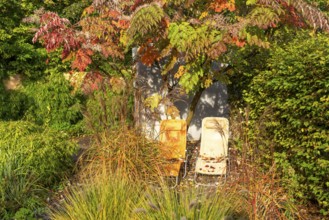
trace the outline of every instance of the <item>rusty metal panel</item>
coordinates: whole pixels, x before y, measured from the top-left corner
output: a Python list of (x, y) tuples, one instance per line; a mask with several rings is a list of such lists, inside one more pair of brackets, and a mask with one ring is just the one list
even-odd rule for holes
[(170, 162), (165, 169), (165, 175), (170, 176), (178, 176), (179, 174), (180, 166), (183, 162), (185, 158), (186, 150), (186, 120), (176, 120), (172, 119), (170, 120), (165, 120), (161, 121), (160, 128), (160, 149), (162, 154), (164, 158)]
[(196, 165), (195, 172), (204, 174), (215, 175), (222, 175), (226, 174), (226, 168), (228, 152), (229, 121), (225, 118), (215, 117), (208, 117), (203, 119), (202, 124), (201, 144), (199, 157), (197, 159)]

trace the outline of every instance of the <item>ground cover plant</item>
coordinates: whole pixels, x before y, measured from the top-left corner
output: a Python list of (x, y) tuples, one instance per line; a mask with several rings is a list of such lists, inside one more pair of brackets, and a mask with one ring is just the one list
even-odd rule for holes
[(31, 217), (34, 216), (37, 209), (43, 206), (46, 196), (48, 196), (46, 187), (54, 187), (63, 178), (70, 175), (73, 167), (73, 160), (72, 156), (76, 151), (76, 145), (72, 142), (67, 134), (55, 131), (49, 130), (29, 122), (19, 121), (15, 122), (0, 122), (0, 132), (1, 136), (0, 143), (0, 172), (1, 176), (0, 189), (0, 205), (1, 203), (0, 215), (1, 219), (12, 219), (16, 212), (22, 212)]

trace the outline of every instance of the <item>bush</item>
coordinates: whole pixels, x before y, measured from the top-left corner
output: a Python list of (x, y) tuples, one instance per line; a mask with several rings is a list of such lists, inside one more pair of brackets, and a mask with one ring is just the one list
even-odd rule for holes
[(0, 134), (2, 138), (0, 140), (0, 164), (6, 164), (6, 155), (14, 155), (21, 161), (22, 165), (21, 169), (25, 172), (31, 171), (36, 174), (39, 180), (44, 186), (51, 185), (69, 173), (73, 165), (72, 155), (76, 150), (76, 145), (70, 141), (68, 135), (62, 132), (53, 131), (48, 129), (44, 129), (32, 123), (21, 121), (15, 122), (0, 122)]
[(35, 81), (32, 81), (25, 77), (24, 86), (20, 86), (13, 90), (6, 90), (1, 82), (0, 85), (0, 120), (18, 120), (25, 119), (40, 125), (44, 125), (59, 130), (73, 130), (80, 125), (77, 124), (82, 120), (81, 106), (80, 101), (82, 100), (79, 96), (72, 93), (72, 89), (68, 81), (64, 77), (62, 73), (55, 72), (47, 74), (47, 75)]
[(64, 133), (54, 131), (40, 127), (32, 123), (23, 121), (11, 122), (0, 122), (0, 125), (0, 195), (0, 219), (12, 219), (16, 212), (16, 219), (22, 215), (28, 215), (32, 216), (36, 214), (36, 210), (41, 207), (44, 201), (44, 197), (47, 192), (45, 187), (53, 187), (59, 180), (72, 172), (73, 164), (72, 154), (76, 151), (76, 145), (70, 141), (68, 136)]
[(44, 125), (59, 130), (73, 130), (72, 127), (76, 126), (79, 121), (82, 120), (81, 106), (79, 97), (73, 94), (72, 93), (72, 89), (68, 81), (64, 77), (62, 73), (56, 73), (51, 73), (46, 77), (37, 81), (27, 83), (22, 92), (27, 96), (27, 103), (28, 109), (25, 113), (25, 119), (31, 121), (40, 125)]
[(9, 91), (4, 88), (4, 86), (2, 82), (2, 77), (0, 77), (0, 120), (17, 120), (22, 119), (24, 115), (27, 108), (26, 102), (27, 98), (25, 94), (19, 91)]
[(323, 35), (311, 38), (306, 34), (300, 33), (295, 40), (286, 45), (274, 49), (268, 62), (268, 70), (262, 72), (254, 78), (249, 90), (244, 96), (251, 109), (250, 114), (251, 122), (250, 136), (251, 144), (265, 155), (269, 155), (273, 160), (264, 159), (263, 162), (275, 162), (281, 171), (284, 184), (295, 198), (313, 201), (317, 201), (322, 208), (322, 213), (325, 214), (329, 212), (329, 126), (329, 73), (329, 50), (327, 46), (329, 42), (329, 38)]

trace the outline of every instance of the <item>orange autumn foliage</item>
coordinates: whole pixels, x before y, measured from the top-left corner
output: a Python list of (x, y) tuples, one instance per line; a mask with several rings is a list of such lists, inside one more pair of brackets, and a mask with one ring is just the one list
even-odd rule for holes
[(226, 9), (230, 11), (235, 11), (235, 0), (215, 0), (214, 2), (210, 4), (210, 8), (214, 10), (216, 12), (221, 12), (225, 10)]
[(141, 62), (146, 65), (149, 66), (151, 66), (160, 56), (159, 52), (154, 46), (148, 45), (144, 45), (139, 48), (138, 53), (140, 56)]

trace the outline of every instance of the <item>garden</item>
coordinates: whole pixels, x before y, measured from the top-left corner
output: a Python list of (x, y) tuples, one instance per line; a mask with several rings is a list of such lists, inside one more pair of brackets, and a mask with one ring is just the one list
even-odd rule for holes
[[(130, 0), (49, 0), (43, 1), (8, 0), (0, 2), (1, 15), (0, 28), (0, 220), (79, 219), (178, 219), (183, 220), (220, 219), (327, 219), (329, 214), (329, 21), (329, 2), (325, 0), (166, 0), (152, 1)], [(149, 137), (140, 121), (146, 118), (161, 121), (160, 114), (165, 114), (167, 118), (182, 118), (187, 130), (191, 129), (200, 97), (216, 83), (221, 83), (227, 89), (229, 110), (228, 169), (226, 176), (204, 176), (202, 181), (209, 182), (220, 179), (219, 184), (209, 186), (196, 183), (194, 179), (196, 162), (200, 149), (200, 141), (187, 138), (186, 153), (189, 160), (185, 161), (187, 172), (186, 176), (181, 175), (177, 186), (173, 187), (172, 179), (164, 175), (164, 170), (172, 163), (163, 156), (161, 141)], [(152, 69), (158, 69), (162, 89), (152, 94), (146, 93), (137, 86), (137, 77), (141, 64), (153, 78)], [(175, 105), (181, 96), (188, 96), (190, 101), (185, 115)], [(144, 116), (140, 114), (141, 105), (144, 109)]]

